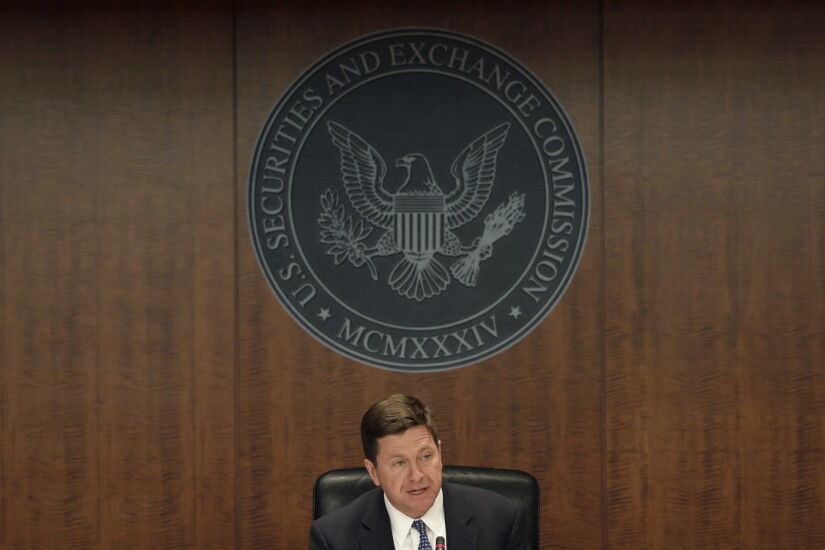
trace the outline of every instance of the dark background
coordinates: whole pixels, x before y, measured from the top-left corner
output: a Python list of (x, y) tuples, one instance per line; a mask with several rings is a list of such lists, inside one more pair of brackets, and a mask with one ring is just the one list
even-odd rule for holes
[[(327, 469), (361, 464), (357, 425), (364, 408), (388, 392), (414, 393), (432, 405), (440, 422), (446, 463), (515, 467), (533, 472), (542, 487), (541, 547), (586, 549), (825, 548), (825, 103), (825, 10), (820, 2), (474, 2), (340, 5), (305, 1), (256, 4), (240, 0), (173, 4), (23, 3), (0, 11), (0, 548), (298, 548), (307, 546), (313, 478)], [(279, 97), (299, 74), (327, 52), (367, 32), (419, 24), (467, 33), (502, 48), (532, 70), (559, 100), (575, 125), (587, 159), (592, 192), (590, 233), (579, 270), (561, 301), (541, 325), (514, 347), (481, 364), (441, 373), (405, 374), (364, 366), (332, 352), (299, 327), (279, 304), (258, 267), (246, 224), (247, 169), (261, 125)]]

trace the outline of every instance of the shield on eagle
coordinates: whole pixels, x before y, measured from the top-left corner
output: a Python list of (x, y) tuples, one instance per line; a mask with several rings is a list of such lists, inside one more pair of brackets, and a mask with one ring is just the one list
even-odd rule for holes
[(407, 254), (428, 256), (441, 249), (444, 242), (446, 201), (444, 194), (418, 195), (396, 194), (393, 199), (394, 225), (394, 231), (396, 247), (401, 251)]

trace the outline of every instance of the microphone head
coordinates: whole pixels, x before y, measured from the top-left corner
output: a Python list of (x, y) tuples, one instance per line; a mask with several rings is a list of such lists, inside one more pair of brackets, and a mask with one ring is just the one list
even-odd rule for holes
[(440, 536), (436, 538), (435, 545), (435, 549), (433, 550), (446, 550), (445, 538)]

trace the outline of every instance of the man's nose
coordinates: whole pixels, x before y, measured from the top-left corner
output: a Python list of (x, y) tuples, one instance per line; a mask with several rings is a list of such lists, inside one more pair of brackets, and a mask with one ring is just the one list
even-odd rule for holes
[(424, 477), (423, 473), (417, 464), (413, 462), (410, 469), (410, 481), (419, 481)]

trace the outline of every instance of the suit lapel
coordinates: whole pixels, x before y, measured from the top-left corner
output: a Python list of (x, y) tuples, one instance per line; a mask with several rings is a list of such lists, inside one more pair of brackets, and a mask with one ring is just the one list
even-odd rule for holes
[(443, 483), (445, 519), (447, 534), (447, 545), (450, 550), (476, 550), (478, 546), (478, 534), (477, 530), (469, 527), (469, 523), (472, 518), (472, 511), (456, 492), (451, 490), (450, 486), (447, 482)]
[(384, 501), (382, 491), (378, 490), (374, 498), (372, 498), (368, 508), (361, 520), (361, 528), (358, 535), (360, 546), (362, 550), (374, 550), (394, 547), (392, 536), (391, 525)]

